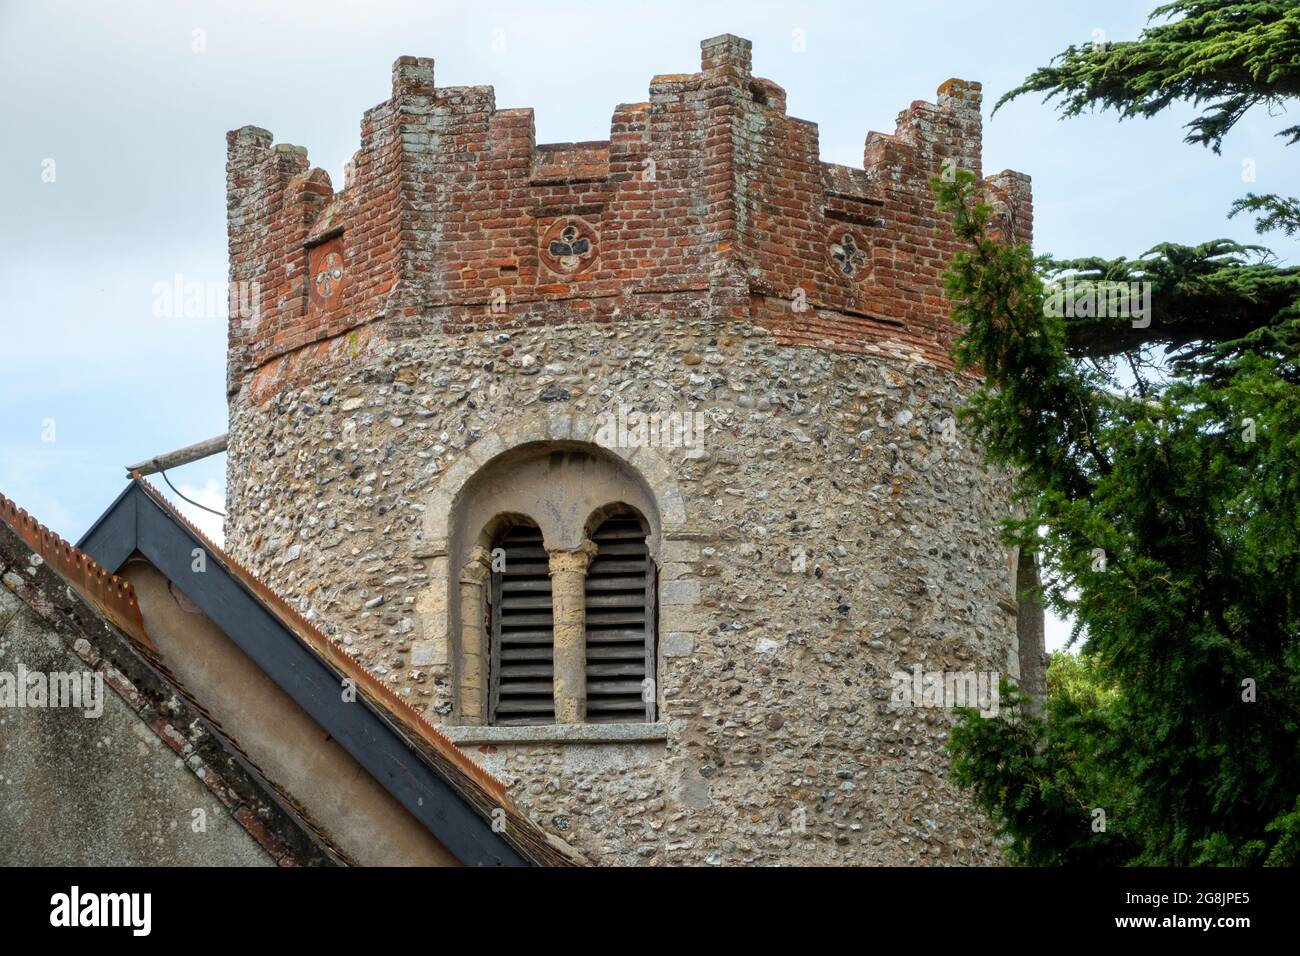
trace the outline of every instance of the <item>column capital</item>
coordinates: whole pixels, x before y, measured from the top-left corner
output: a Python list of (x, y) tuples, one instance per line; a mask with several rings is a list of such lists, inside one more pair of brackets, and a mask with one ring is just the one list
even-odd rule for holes
[(578, 548), (570, 549), (554, 549), (548, 551), (549, 559), (549, 573), (553, 576), (557, 573), (569, 571), (576, 571), (585, 573), (598, 550), (597, 545), (589, 539), (585, 539)]
[(461, 571), (460, 582), (467, 585), (481, 585), (485, 583), (491, 570), (491, 553), (480, 546), (475, 546), (471, 552), (468, 561)]

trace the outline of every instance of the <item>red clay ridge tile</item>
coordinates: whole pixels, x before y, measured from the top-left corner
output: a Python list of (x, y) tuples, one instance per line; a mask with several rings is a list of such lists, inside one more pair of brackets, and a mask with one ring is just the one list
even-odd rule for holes
[(91, 558), (46, 528), (8, 498), (0, 493), (0, 519), (38, 556), (82, 597), (124, 633), (156, 654), (157, 649), (147, 635), (132, 585), (127, 581), (108, 572)]

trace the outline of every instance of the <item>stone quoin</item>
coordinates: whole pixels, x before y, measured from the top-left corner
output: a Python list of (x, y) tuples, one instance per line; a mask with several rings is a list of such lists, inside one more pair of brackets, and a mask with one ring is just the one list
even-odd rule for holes
[[(992, 830), (949, 779), (950, 709), (891, 707), (891, 675), (906, 667), (1010, 675), (1042, 652), (1017, 640), (1016, 558), (1001, 546), (994, 524), (1014, 509), (1009, 475), (990, 468), (951, 422), (976, 380), (954, 370), (943, 272), (958, 246), (935, 210), (930, 180), (960, 166), (981, 175), (981, 86), (954, 78), (901, 112), (893, 134), (868, 133), (861, 169), (821, 162), (816, 125), (787, 115), (782, 87), (752, 74), (750, 42), (727, 34), (703, 42), (700, 72), (653, 77), (647, 102), (616, 106), (607, 141), (538, 145), (531, 109), (496, 109), (492, 87), (437, 87), (431, 58), (402, 57), (393, 65), (391, 98), (367, 111), (342, 190), (298, 148), (250, 125), (227, 135), (230, 279), (258, 292), (257, 307), (229, 324), (228, 549), (509, 786), (511, 796), (538, 821), (599, 865), (996, 863)], [(602, 423), (627, 413), (703, 415), (699, 447), (597, 442)], [(983, 181), (1001, 233), (1021, 243), (1033, 237), (1029, 177), (1005, 171)], [(537, 572), (515, 583), (491, 561), (494, 553), (531, 556)], [(617, 596), (636, 573), (649, 582), (635, 607)], [(510, 622), (540, 621), (544, 644), (527, 644)], [(618, 636), (617, 626), (649, 634), (645, 656)]]

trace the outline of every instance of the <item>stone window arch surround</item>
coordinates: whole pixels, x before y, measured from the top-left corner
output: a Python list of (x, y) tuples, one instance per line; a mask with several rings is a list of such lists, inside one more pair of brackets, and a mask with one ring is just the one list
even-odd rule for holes
[[(535, 413), (503, 425), (473, 443), (443, 475), (427, 499), (415, 555), (426, 562), (430, 581), (417, 600), (416, 615), (421, 640), (433, 649), (433, 659), (447, 668), (453, 699), (449, 726), (474, 726), (486, 723), (486, 691), (481, 606), (462, 607), (474, 595), (491, 563), (487, 543), (503, 522), (525, 518), (540, 527), (547, 548), (568, 550), (580, 547), (600, 517), (612, 508), (630, 508), (640, 513), (648, 526), (647, 545), (658, 570), (659, 603), (664, 604), (666, 588), (672, 591), (659, 621), (661, 633), (677, 619), (691, 620), (699, 602), (699, 584), (692, 580), (698, 530), (688, 524), (685, 500), (673, 472), (672, 449), (607, 447), (595, 442), (603, 421), (595, 415)], [(615, 476), (608, 485), (573, 497), (570, 509), (549, 508), (519, 497), (517, 488), (497, 500), (491, 493), (497, 477), (519, 465), (565, 455), (589, 458)], [(664, 682), (658, 680), (661, 709)], [(662, 673), (662, 652), (655, 671)]]

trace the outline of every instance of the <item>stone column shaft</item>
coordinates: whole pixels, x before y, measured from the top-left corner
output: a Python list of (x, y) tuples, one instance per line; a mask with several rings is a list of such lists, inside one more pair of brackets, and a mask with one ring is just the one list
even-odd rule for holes
[(553, 630), (553, 671), (555, 718), (557, 724), (582, 724), (586, 718), (586, 688), (585, 581), (588, 567), (598, 547), (587, 539), (579, 548), (570, 550), (550, 550), (549, 555), (549, 570), (552, 588)]
[(488, 637), (485, 628), (487, 597), (487, 584), (490, 578), (490, 556), (485, 549), (476, 546), (460, 576), (461, 637), (457, 655), (459, 717), (464, 724), (481, 725), (487, 718), (485, 696), (485, 657), (487, 653)]

